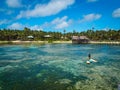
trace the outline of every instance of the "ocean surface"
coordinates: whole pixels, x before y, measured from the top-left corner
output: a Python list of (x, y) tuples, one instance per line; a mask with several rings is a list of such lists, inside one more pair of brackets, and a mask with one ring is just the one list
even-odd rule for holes
[[(32, 45), (1, 45), (0, 48), (0, 90), (118, 90), (118, 86), (120, 86), (120, 46), (118, 45), (109, 45), (89, 44), (80, 44), (76, 45), (72, 44), (54, 44), (38, 45), (34, 45), (30, 44)], [(94, 62), (89, 64), (85, 64), (88, 59), (88, 54), (91, 53), (92, 58), (98, 61), (99, 62)]]

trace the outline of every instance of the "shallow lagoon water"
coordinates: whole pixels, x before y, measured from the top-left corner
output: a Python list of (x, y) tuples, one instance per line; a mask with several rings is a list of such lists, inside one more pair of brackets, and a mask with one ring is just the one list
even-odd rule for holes
[[(120, 83), (120, 46), (118, 45), (107, 45), (87, 44), (76, 45), (72, 44), (48, 44), (46, 45), (36, 45), (38, 46), (32, 45), (26, 45), (28, 46), (22, 45), (8, 45), (0, 46), (0, 90), (117, 90), (118, 86)], [(99, 62), (88, 64), (86, 64), (86, 60), (88, 60), (88, 53), (91, 53), (92, 57), (98, 61)]]

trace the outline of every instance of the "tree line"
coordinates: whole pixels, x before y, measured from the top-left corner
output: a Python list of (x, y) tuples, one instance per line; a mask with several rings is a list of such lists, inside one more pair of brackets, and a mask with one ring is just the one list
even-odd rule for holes
[(79, 32), (78, 32), (74, 30), (72, 31), (74, 32), (66, 32), (66, 30), (63, 30), (63, 33), (59, 32), (49, 32), (34, 30), (30, 30), (29, 28), (25, 27), (24, 30), (16, 30), (6, 29), (0, 30), (0, 39), (1, 41), (5, 41), (6, 39), (6, 41), (17, 40), (21, 40), (26, 41), (24, 40), (28, 40), (30, 39), (26, 36), (32, 36), (35, 38), (32, 40), (48, 40), (48, 38), (47, 38), (43, 37), (46, 35), (50, 35), (52, 37), (50, 38), (49, 39), (52, 40), (71, 40), (72, 38), (72, 36), (87, 36), (90, 40), (97, 41), (120, 41), (120, 30), (110, 30), (112, 29), (106, 30), (90, 30)]

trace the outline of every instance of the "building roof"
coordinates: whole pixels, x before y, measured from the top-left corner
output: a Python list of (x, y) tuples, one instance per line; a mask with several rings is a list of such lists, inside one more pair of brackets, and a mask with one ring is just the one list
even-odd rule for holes
[(89, 39), (85, 36), (81, 36), (78, 38), (83, 39)]
[(72, 39), (76, 40), (83, 39), (89, 39), (85, 36), (73, 36)]
[(79, 39), (79, 36), (72, 36), (72, 39), (76, 39), (75, 40)]
[(52, 36), (50, 35), (44, 35), (44, 37), (48, 38)]
[(32, 36), (27, 36), (27, 38), (35, 38)]

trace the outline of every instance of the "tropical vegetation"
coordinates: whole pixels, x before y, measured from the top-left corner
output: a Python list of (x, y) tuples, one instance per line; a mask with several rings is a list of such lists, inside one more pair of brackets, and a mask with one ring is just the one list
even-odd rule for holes
[(120, 41), (120, 30), (110, 30), (112, 29), (106, 30), (93, 30), (95, 29), (80, 32), (76, 32), (74, 29), (73, 32), (66, 32), (66, 30), (63, 30), (63, 34), (62, 32), (46, 32), (41, 30), (37, 31), (39, 30), (30, 30), (29, 28), (25, 27), (24, 30), (16, 30), (6, 29), (0, 30), (0, 41), (8, 41), (17, 40), (21, 40), (25, 41), (26, 40), (31, 40), (26, 36), (32, 36), (35, 38), (32, 40), (40, 40), (45, 41), (43, 40), (47, 40), (49, 39), (44, 37), (46, 35), (51, 35), (51, 38), (48, 38), (51, 40), (71, 40), (72, 38), (72, 36), (83, 36), (83, 35), (88, 37), (90, 40), (97, 41)]

